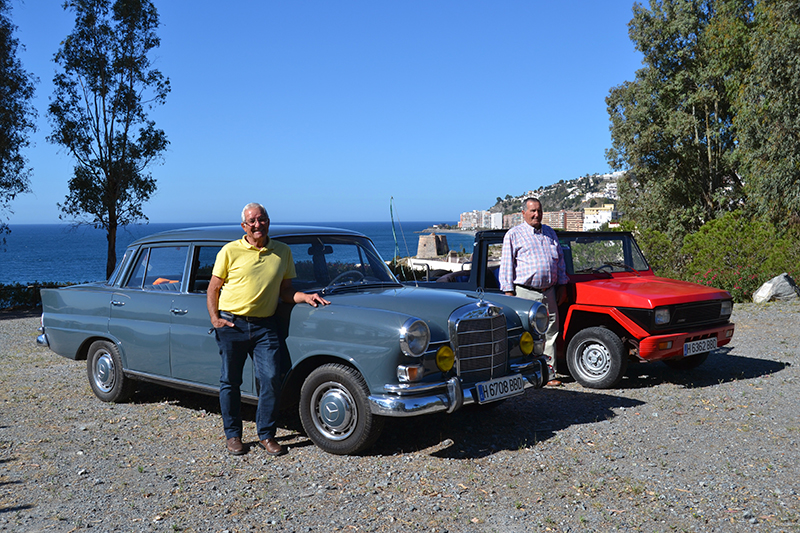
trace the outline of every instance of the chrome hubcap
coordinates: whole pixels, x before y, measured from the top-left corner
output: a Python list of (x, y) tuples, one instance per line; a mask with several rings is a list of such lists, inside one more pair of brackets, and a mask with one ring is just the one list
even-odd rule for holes
[(327, 438), (333, 440), (344, 440), (352, 434), (355, 428), (357, 420), (357, 411), (354, 400), (349, 391), (337, 382), (326, 382), (317, 387), (311, 398), (315, 427)]
[(115, 377), (115, 367), (113, 359), (108, 352), (103, 352), (95, 358), (93, 373), (95, 384), (99, 390), (107, 393), (113, 389)]

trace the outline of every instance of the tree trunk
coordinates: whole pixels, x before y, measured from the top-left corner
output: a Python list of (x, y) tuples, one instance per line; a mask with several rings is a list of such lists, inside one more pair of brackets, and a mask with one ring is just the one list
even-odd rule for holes
[(110, 225), (107, 229), (107, 243), (108, 241), (107, 254), (106, 279), (109, 279), (114, 270), (116, 265), (116, 236), (117, 228), (116, 224)]

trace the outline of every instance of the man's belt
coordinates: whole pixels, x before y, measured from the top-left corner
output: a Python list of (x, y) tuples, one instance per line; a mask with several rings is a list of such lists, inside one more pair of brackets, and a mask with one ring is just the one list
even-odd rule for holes
[(264, 321), (272, 317), (256, 317), (244, 315), (238, 315), (225, 311), (219, 311), (219, 317), (232, 322), (236, 319), (240, 319), (248, 322), (255, 323)]
[(545, 292), (551, 288), (555, 286), (553, 285), (547, 287), (541, 288), (539, 288), (521, 284), (514, 284), (517, 286), (525, 289), (530, 291), (541, 292), (541, 293)]

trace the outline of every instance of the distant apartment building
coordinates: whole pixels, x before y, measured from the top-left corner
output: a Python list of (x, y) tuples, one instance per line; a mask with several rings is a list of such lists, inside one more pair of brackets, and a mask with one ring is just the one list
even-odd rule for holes
[(600, 228), (603, 224), (608, 223), (618, 218), (618, 213), (615, 209), (615, 204), (605, 204), (601, 207), (585, 208), (583, 215), (583, 227), (584, 231), (596, 230)]
[(566, 229), (566, 211), (562, 210), (561, 211), (549, 212), (544, 212), (543, 215), (542, 222), (547, 225), (555, 229)]
[(492, 228), (492, 219), (490, 211), (480, 210), (474, 210), (470, 212), (465, 212), (460, 215), (459, 228), (468, 230), (488, 228)]
[(495, 213), (491, 213), (490, 218), (490, 229), (503, 229), (503, 221), (504, 215), (500, 212)]
[(549, 212), (543, 212), (543, 223), (555, 229), (561, 229), (569, 231), (583, 231), (583, 213), (579, 211), (573, 211), (559, 210), (561, 211)]
[(511, 214), (503, 215), (503, 222), (502, 226), (504, 229), (508, 229), (512, 227), (520, 224), (523, 222), (523, 218), (521, 212)]
[(566, 211), (566, 216), (565, 229), (568, 231), (584, 231), (584, 213), (580, 211)]

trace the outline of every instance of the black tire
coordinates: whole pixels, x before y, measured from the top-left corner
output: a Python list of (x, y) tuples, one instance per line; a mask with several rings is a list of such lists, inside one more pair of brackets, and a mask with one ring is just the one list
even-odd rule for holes
[(667, 360), (662, 361), (673, 370), (684, 371), (692, 370), (696, 368), (706, 361), (710, 353), (711, 352), (703, 352), (691, 356)]
[(118, 349), (113, 343), (106, 341), (96, 341), (90, 346), (87, 356), (87, 371), (89, 382), (94, 393), (100, 400), (107, 402), (123, 402), (130, 398), (134, 391), (135, 383), (124, 375), (122, 363)]
[(628, 360), (624, 353), (623, 343), (617, 335), (608, 329), (600, 327), (592, 327), (581, 331), (573, 337), (569, 344), (566, 355), (567, 365), (573, 378), (584, 387), (596, 389), (606, 389), (615, 387), (621, 380), (626, 371)]
[(370, 447), (380, 435), (384, 422), (384, 418), (372, 414), (368, 400), (369, 392), (364, 378), (353, 368), (339, 364), (326, 364), (314, 370), (305, 380), (301, 388), (299, 411), (301, 422), (308, 437), (319, 447), (329, 453), (340, 455), (356, 454)]

